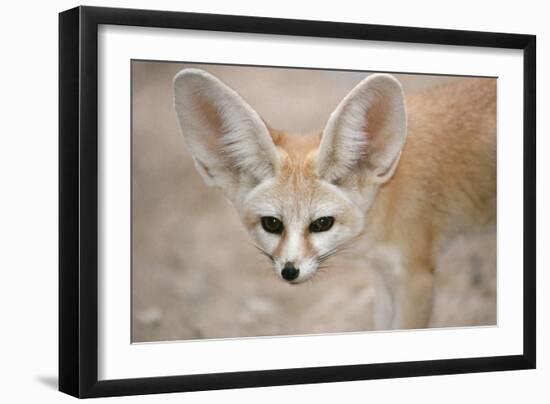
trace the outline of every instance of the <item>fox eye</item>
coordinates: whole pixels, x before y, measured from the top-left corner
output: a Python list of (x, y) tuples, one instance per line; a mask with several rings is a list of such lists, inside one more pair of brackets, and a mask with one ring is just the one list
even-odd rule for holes
[(270, 216), (266, 216), (261, 218), (261, 223), (264, 230), (269, 233), (280, 234), (283, 232), (284, 228), (283, 222), (274, 217)]
[(333, 226), (334, 222), (334, 218), (329, 216), (325, 216), (327, 217), (321, 217), (312, 222), (309, 227), (309, 231), (312, 232), (322, 232), (327, 231)]

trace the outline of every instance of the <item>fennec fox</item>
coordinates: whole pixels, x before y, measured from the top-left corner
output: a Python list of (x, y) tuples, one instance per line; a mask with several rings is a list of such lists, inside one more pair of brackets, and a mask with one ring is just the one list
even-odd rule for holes
[(180, 127), (197, 169), (208, 185), (221, 188), (237, 210), (244, 225), (263, 253), (271, 260), (274, 270), (286, 283), (297, 284), (311, 278), (326, 260), (352, 241), (362, 238), (366, 264), (380, 268), (388, 293), (377, 293), (374, 317), (376, 329), (428, 327), (432, 303), (433, 274), (436, 258), (446, 240), (471, 228), (494, 223), (496, 212), (496, 85), (491, 79), (474, 79), (433, 89), (417, 98), (405, 99), (400, 83), (391, 75), (374, 74), (359, 83), (339, 104), (330, 116), (323, 130), (309, 135), (289, 135), (272, 128), (232, 89), (211, 74), (197, 69), (183, 69), (174, 78), (175, 107)]

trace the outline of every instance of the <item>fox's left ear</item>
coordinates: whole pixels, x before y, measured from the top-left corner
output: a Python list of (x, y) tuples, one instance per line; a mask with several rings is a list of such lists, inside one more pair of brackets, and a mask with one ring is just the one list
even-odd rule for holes
[(385, 74), (374, 74), (359, 83), (340, 103), (331, 115), (323, 132), (317, 160), (317, 169), (320, 177), (331, 182), (339, 181), (355, 170), (363, 170), (375, 182), (382, 183), (390, 179), (396, 167), (406, 138), (406, 113), (403, 92), (400, 84), (393, 76)]

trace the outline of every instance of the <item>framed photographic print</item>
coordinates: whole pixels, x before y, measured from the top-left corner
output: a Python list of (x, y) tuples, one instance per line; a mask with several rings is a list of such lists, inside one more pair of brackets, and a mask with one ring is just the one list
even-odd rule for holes
[(158, 11), (80, 7), (60, 13), (60, 258), (59, 389), (77, 398), (340, 381), (534, 368), (536, 362), (535, 319), (535, 36), (525, 35)]

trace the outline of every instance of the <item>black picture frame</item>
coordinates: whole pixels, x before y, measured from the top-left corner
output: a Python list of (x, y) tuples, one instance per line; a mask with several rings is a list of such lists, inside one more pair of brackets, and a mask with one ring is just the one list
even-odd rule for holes
[[(77, 7), (59, 14), (59, 390), (79, 398), (284, 385), (494, 371), (536, 368), (536, 87), (536, 36), (527, 35), (358, 24), (331, 22), (127, 9)], [(400, 42), (516, 49), (523, 50), (524, 72), (523, 114), (524, 146), (523, 167), (524, 171), (523, 286), (523, 353), (519, 355), (340, 366), (286, 369), (113, 380), (98, 381), (98, 122), (98, 28), (100, 24), (201, 30)]]

